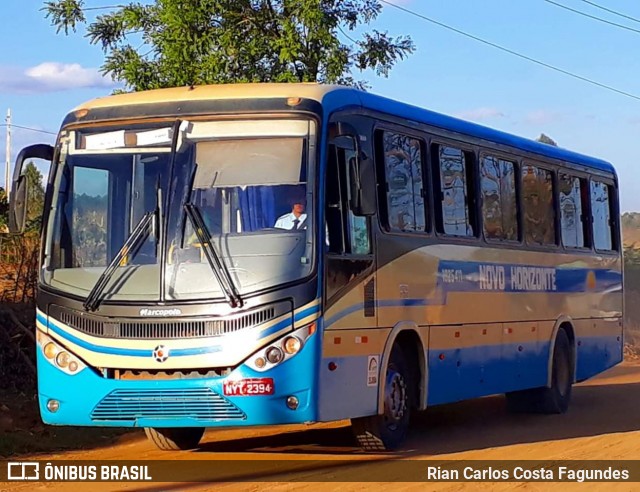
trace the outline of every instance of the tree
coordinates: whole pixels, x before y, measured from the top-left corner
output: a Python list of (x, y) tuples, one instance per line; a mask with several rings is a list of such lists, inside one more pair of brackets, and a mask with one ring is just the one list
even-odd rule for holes
[(8, 213), (9, 209), (8, 202), (5, 189), (0, 187), (0, 233), (7, 231), (8, 223)]
[[(373, 69), (377, 75), (387, 76), (394, 64), (414, 51), (414, 45), (409, 36), (394, 37), (374, 29), (362, 33), (356, 40), (354, 31), (372, 22), (383, 9), (379, 0), (155, 0), (147, 4), (133, 2), (115, 7), (107, 14), (100, 15), (87, 26), (87, 36), (92, 44), (99, 44), (105, 52), (105, 61), (101, 68), (102, 73), (124, 83), (127, 90), (142, 90), (176, 86), (240, 82), (310, 82), (335, 83), (365, 87), (367, 82), (354, 80), (353, 70)], [(84, 0), (50, 0), (43, 9), (57, 31), (75, 32), (78, 25), (87, 23)], [(340, 33), (349, 43), (342, 43)]]
[(43, 210), (44, 200), (44, 189), (42, 181), (43, 179), (42, 175), (36, 166), (33, 162), (28, 162), (23, 172), (26, 176), (28, 181), (27, 223), (27, 228), (31, 230), (35, 230), (39, 229)]
[(536, 141), (557, 147), (558, 146), (556, 142), (551, 138), (542, 132), (539, 137), (536, 140)]

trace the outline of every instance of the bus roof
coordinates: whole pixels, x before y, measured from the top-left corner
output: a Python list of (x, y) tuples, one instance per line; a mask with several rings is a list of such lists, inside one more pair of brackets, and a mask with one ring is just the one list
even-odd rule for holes
[(419, 122), (461, 134), (519, 149), (535, 154), (563, 161), (582, 165), (597, 170), (617, 175), (612, 164), (604, 160), (592, 157), (551, 145), (539, 142), (445, 115), (368, 93), (359, 92), (363, 107), (369, 108), (410, 120)]
[(187, 86), (119, 94), (95, 99), (78, 106), (75, 110), (84, 109), (93, 109), (128, 105), (149, 104), (179, 101), (190, 101), (209, 100), (295, 97), (305, 98), (321, 102), (326, 94), (341, 90), (349, 92), (359, 92), (359, 91), (336, 85), (324, 85), (312, 83), (239, 83), (196, 86), (192, 87)]
[(535, 154), (578, 164), (615, 175), (615, 168), (606, 161), (504, 132), (366, 92), (344, 86), (309, 83), (258, 83), (256, 84), (224, 84), (163, 89), (122, 94), (95, 99), (79, 106), (73, 110), (107, 108), (111, 107), (184, 101), (239, 99), (282, 98), (297, 97), (314, 100), (322, 104), (327, 114), (339, 109), (358, 106), (468, 136), (523, 150)]

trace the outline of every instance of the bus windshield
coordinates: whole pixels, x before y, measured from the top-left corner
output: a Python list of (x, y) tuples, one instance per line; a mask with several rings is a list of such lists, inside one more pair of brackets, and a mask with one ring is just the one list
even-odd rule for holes
[[(313, 215), (309, 174), (315, 150), (315, 124), (308, 120), (188, 121), (75, 130), (61, 134), (42, 275), (43, 282), (53, 288), (86, 298), (110, 264), (118, 262), (100, 296), (105, 300), (138, 301), (213, 299), (228, 297), (229, 290), (243, 295), (300, 279), (310, 274), (313, 263)], [(122, 248), (142, 218), (151, 212), (155, 216), (149, 232), (135, 250), (122, 252)], [(198, 231), (186, 210), (193, 210), (202, 220)], [(206, 259), (211, 249), (224, 275)], [(211, 239), (208, 244), (201, 244), (204, 237)]]

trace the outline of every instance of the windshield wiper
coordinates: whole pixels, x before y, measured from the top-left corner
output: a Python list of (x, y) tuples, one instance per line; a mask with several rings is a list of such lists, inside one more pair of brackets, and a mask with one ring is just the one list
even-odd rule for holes
[(98, 307), (102, 300), (102, 294), (108, 283), (113, 276), (116, 270), (121, 264), (127, 255), (133, 255), (143, 240), (147, 238), (150, 232), (152, 221), (158, 214), (158, 208), (154, 211), (145, 213), (116, 255), (100, 276), (88, 296), (83, 305), (87, 311), (95, 311)]
[(184, 208), (186, 214), (193, 226), (196, 236), (202, 247), (206, 258), (218, 282), (222, 288), (226, 299), (232, 308), (243, 307), (243, 301), (233, 281), (229, 272), (217, 253), (213, 245), (211, 235), (206, 226), (198, 208), (194, 205), (190, 203), (185, 203)]

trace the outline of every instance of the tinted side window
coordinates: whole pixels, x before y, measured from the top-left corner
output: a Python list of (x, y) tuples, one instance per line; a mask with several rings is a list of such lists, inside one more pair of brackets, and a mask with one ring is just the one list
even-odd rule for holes
[(483, 226), (485, 237), (490, 239), (507, 240), (518, 240), (517, 200), (515, 178), (515, 166), (513, 162), (489, 156), (482, 157), (480, 169), (481, 181)]
[(338, 149), (330, 157), (327, 169), (326, 196), (326, 245), (329, 253), (340, 255), (352, 254), (359, 255), (371, 254), (370, 229), (370, 222), (367, 217), (355, 216), (349, 206), (351, 189), (350, 182), (352, 178), (348, 171), (350, 161), (355, 158), (354, 150)]
[(440, 191), (440, 203), (441, 215), (439, 223), (439, 232), (457, 236), (474, 236), (473, 223), (469, 206), (469, 168), (472, 164), (472, 158), (469, 154), (458, 148), (442, 145), (436, 145)]
[(411, 137), (393, 132), (385, 131), (382, 133), (386, 187), (387, 227), (388, 231), (407, 232), (417, 232), (426, 230), (426, 220), (424, 198), (424, 189), (422, 169), (422, 160), (421, 141)]
[[(371, 253), (371, 249), (369, 223), (367, 217), (355, 216), (345, 202), (345, 208), (347, 212), (348, 234), (350, 247), (349, 250), (351, 254), (367, 254)], [(345, 166), (344, 173), (344, 181), (346, 181), (347, 203), (350, 201), (351, 179), (353, 179)], [(356, 158), (355, 151), (345, 151), (345, 163), (348, 167), (350, 161)]]
[(555, 223), (555, 213), (553, 187), (553, 175), (552, 171), (531, 165), (524, 165), (522, 171), (522, 195), (525, 239), (528, 244), (549, 245), (556, 244)]
[(614, 249), (613, 242), (613, 233), (612, 229), (614, 222), (612, 219), (613, 216), (611, 212), (612, 196), (610, 186), (604, 183), (597, 181), (591, 181), (590, 185), (591, 197), (591, 208), (593, 220), (593, 235), (595, 248), (598, 250), (610, 250)]
[(567, 247), (584, 247), (589, 245), (586, 225), (588, 224), (585, 219), (584, 210), (585, 208), (583, 199), (586, 188), (586, 180), (563, 173), (559, 173), (559, 200), (561, 231), (563, 245)]

